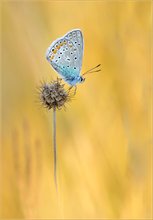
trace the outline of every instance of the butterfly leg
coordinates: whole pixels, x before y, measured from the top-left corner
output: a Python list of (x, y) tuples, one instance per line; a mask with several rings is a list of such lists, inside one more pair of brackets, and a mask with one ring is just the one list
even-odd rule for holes
[(74, 95), (76, 94), (77, 86), (75, 86)]
[(70, 86), (68, 90), (70, 91), (73, 87), (74, 86)]
[(73, 88), (75, 87), (74, 92), (73, 96), (74, 95), (76, 94), (77, 86), (70, 86), (69, 89), (69, 91)]
[(57, 76), (57, 81), (61, 82), (62, 80), (62, 78), (58, 78)]

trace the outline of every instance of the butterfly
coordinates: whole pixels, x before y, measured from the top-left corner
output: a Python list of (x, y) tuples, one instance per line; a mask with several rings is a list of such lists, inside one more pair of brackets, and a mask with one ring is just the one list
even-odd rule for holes
[(68, 83), (71, 87), (76, 86), (76, 84), (81, 83), (85, 81), (84, 75), (88, 73), (97, 72), (101, 70), (97, 69), (99, 70), (95, 69), (100, 66), (100, 64), (84, 73), (85, 74), (80, 74), (82, 66), (83, 52), (84, 48), (83, 37), (82, 31), (78, 29), (74, 29), (65, 34), (63, 37), (57, 39), (51, 44), (47, 50), (46, 54), (46, 58), (49, 62), (53, 68), (54, 68), (64, 81)]

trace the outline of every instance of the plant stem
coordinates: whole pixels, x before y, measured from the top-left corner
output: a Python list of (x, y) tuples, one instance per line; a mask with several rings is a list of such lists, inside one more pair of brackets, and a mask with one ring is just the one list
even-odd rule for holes
[(57, 183), (57, 153), (56, 138), (56, 107), (54, 107), (53, 110), (53, 140), (54, 154), (54, 179), (56, 190), (57, 191), (58, 190)]

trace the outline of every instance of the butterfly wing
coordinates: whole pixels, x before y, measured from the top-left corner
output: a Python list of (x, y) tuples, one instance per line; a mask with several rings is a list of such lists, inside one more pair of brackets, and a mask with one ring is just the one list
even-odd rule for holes
[(72, 64), (76, 65), (77, 68), (80, 73), (82, 66), (83, 50), (83, 36), (81, 30), (77, 29), (76, 29), (74, 30), (73, 30), (67, 33), (64, 38), (66, 38), (68, 41), (70, 45), (72, 45), (74, 52), (75, 52), (72, 57)]
[(62, 77), (64, 79), (67, 81), (70, 81), (79, 76), (80, 76), (81, 67), (82, 67), (83, 47), (83, 38), (82, 33), (80, 30), (76, 29), (69, 32), (61, 38), (58, 39), (51, 44), (47, 51), (46, 57), (49, 62), (52, 66)]

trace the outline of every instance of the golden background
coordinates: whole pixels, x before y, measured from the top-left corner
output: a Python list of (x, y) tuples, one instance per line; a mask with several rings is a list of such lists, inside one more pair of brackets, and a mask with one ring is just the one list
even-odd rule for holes
[[(151, 218), (151, 106), (151, 51), (151, 1), (2, 1), (1, 6), (1, 42), (2, 48), (1, 59), (2, 69), (2, 137), (1, 160), (1, 218), (42, 218), (59, 218), (68, 219), (91, 218), (116, 219)], [(62, 110), (57, 112), (58, 177), (59, 192), (56, 196), (53, 175), (52, 117), (52, 111), (48, 111), (40, 106), (36, 89), (42, 80), (49, 82), (52, 78), (56, 79), (57, 75), (45, 58), (46, 50), (52, 41), (74, 28), (78, 28), (82, 30), (85, 42), (82, 73), (101, 62), (103, 71), (88, 76), (84, 84), (78, 85), (76, 98), (67, 107), (66, 111)]]

